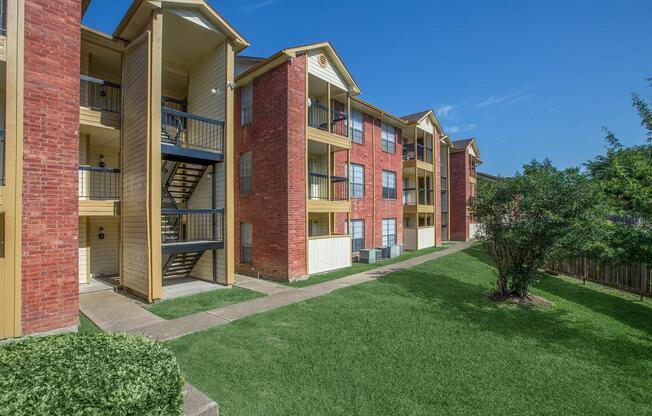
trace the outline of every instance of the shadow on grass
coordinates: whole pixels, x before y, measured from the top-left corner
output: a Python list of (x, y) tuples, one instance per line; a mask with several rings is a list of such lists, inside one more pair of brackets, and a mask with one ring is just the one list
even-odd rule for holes
[[(500, 335), (508, 339), (530, 340), (552, 352), (568, 354), (593, 362), (594, 355), (599, 354), (608, 362), (622, 369), (632, 370), (649, 354), (652, 314), (652, 310), (621, 298), (583, 288), (561, 279), (549, 278), (545, 279), (542, 290), (563, 298), (572, 304), (562, 306), (556, 305), (549, 308), (533, 308), (496, 304), (486, 297), (492, 288), (495, 271), (487, 263), (488, 257), (475, 248), (471, 248), (455, 259), (450, 258), (394, 273), (391, 278), (378, 280), (383, 284), (395, 286), (397, 295), (420, 298), (438, 318), (467, 321), (468, 326)], [(647, 337), (640, 337), (613, 323), (606, 321), (599, 316), (580, 313), (574, 308), (573, 303), (589, 307), (595, 311), (646, 332)]]

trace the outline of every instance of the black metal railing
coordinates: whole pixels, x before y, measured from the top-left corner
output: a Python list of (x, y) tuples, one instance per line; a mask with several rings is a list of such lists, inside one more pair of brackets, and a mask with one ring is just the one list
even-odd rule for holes
[(120, 169), (112, 168), (107, 168), (84, 166), (79, 166), (79, 198), (103, 200), (108, 199), (119, 199), (120, 195)]
[(434, 203), (433, 190), (429, 190), (421, 188), (420, 188), (418, 193), (419, 197), (419, 205), (434, 205)]
[(326, 105), (316, 102), (310, 104), (308, 111), (308, 125), (311, 127), (320, 129), (328, 132), (328, 128), (329, 112), (331, 115), (331, 132), (348, 138), (348, 114), (344, 112), (334, 109), (335, 108), (329, 109)]
[[(427, 148), (423, 145), (419, 144), (410, 143), (403, 145), (403, 159), (404, 161), (417, 159), (428, 163), (432, 163), (433, 157), (432, 149)], [(416, 146), (416, 151), (414, 150)]]
[(194, 242), (203, 241), (224, 242), (223, 226), (224, 209), (162, 209), (161, 213), (162, 243)]
[(0, 186), (5, 186), (5, 152), (5, 130), (4, 129), (0, 129)]
[(403, 188), (403, 204), (406, 205), (415, 205), (417, 201), (417, 197), (416, 188)]
[(84, 75), (80, 75), (80, 106), (105, 111), (119, 113), (121, 110), (121, 85)]
[(349, 199), (349, 180), (347, 177), (331, 176), (329, 181), (328, 175), (310, 172), (308, 175), (309, 187), (309, 199), (318, 200), (329, 200), (329, 186), (330, 188), (330, 201), (344, 201)]
[(161, 139), (162, 143), (184, 148), (222, 153), (224, 141), (224, 122), (176, 110), (162, 106), (162, 112)]
[(0, 35), (6, 36), (7, 34), (7, 0), (0, 0)]
[(447, 177), (443, 176), (441, 178), (441, 192), (444, 193), (448, 191), (448, 182)]

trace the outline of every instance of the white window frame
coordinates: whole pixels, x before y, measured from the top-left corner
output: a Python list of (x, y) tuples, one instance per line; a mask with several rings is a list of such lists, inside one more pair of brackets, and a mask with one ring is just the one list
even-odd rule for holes
[[(350, 198), (364, 198), (365, 194), (365, 169), (364, 165), (352, 163), (349, 164)], [(357, 185), (361, 188), (361, 193), (358, 195), (355, 191)], [(356, 175), (356, 170), (359, 172)], [(355, 180), (358, 178), (359, 182)]]
[(382, 246), (389, 246), (397, 244), (397, 218), (383, 218), (382, 221)]
[(252, 82), (242, 87), (241, 92), (241, 125), (245, 125), (249, 124), (253, 122), (253, 82)]
[(240, 155), (240, 194), (247, 194), (251, 192), (252, 186), (253, 167), (252, 158), (252, 151), (248, 151)]
[[(397, 199), (397, 176), (396, 172), (386, 170), (382, 170), (382, 199), (388, 199), (393, 200)], [(392, 189), (393, 191), (393, 197), (392, 194)]]
[(383, 151), (391, 153), (396, 153), (396, 131), (394, 127), (381, 121), (381, 147)]
[[(365, 219), (352, 219), (350, 232), (351, 238), (351, 244), (352, 252), (356, 252), (364, 248), (365, 244)], [(356, 250), (354, 246), (354, 240), (362, 240), (362, 246)], [(348, 221), (345, 221), (345, 233), (349, 234), (349, 225)]]
[[(240, 263), (247, 264), (251, 264), (253, 261), (253, 223), (240, 222)], [(248, 249), (248, 256), (244, 254), (246, 253), (244, 249)]]
[(352, 110), (351, 113), (351, 141), (355, 143), (364, 144), (364, 114), (358, 111)]

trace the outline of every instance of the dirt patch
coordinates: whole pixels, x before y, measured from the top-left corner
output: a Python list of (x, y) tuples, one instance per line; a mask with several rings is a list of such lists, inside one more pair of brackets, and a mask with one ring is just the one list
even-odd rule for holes
[(497, 303), (507, 304), (511, 304), (528, 307), (549, 307), (553, 306), (553, 303), (546, 299), (541, 297), (530, 294), (524, 297), (508, 296), (506, 297), (496, 293), (492, 293), (487, 297), (491, 300)]

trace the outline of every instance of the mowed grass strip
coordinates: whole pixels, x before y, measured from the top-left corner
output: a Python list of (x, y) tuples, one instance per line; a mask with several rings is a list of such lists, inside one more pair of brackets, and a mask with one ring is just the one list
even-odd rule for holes
[(531, 415), (643, 415), (652, 413), (652, 306), (615, 291), (588, 286), (567, 278), (545, 276), (532, 292), (553, 302), (551, 307), (534, 308), (495, 304), (486, 298), (495, 281), (495, 271), (479, 246), (366, 283), (169, 342), (189, 382), (220, 403), (221, 415)]
[(147, 307), (149, 311), (162, 318), (170, 320), (200, 312), (214, 309), (232, 304), (238, 303), (265, 296), (264, 294), (240, 287), (233, 286), (228, 288), (222, 288), (201, 293), (163, 301)]
[(385, 260), (375, 263), (370, 264), (360, 263), (355, 263), (350, 267), (339, 269), (335, 271), (318, 274), (313, 275), (306, 279), (290, 282), (278, 282), (294, 288), (300, 288), (329, 281), (389, 265), (416, 257), (443, 250), (455, 243), (445, 243), (441, 246), (427, 248), (416, 251), (410, 251), (394, 258)]

